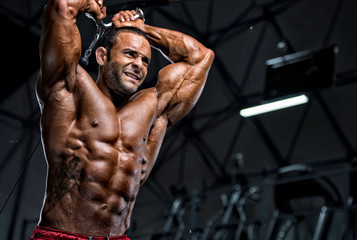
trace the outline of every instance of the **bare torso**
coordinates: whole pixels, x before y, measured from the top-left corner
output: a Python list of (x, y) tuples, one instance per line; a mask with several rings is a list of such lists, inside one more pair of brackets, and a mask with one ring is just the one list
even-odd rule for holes
[[(48, 164), (48, 170), (46, 196), (39, 225), (84, 235), (103, 236), (115, 236), (124, 234), (130, 224), (130, 218), (140, 186), (145, 182), (155, 162), (167, 128), (180, 120), (193, 108), (202, 92), (210, 68), (215, 54), (193, 38), (182, 33), (145, 24), (141, 19), (134, 19), (134, 11), (121, 11), (112, 18), (115, 28), (133, 27), (142, 31), (146, 37), (128, 33), (116, 35), (117, 40), (110, 51), (101, 46), (96, 50), (96, 59), (99, 66), (97, 85), (78, 63), (81, 53), (81, 37), (75, 21), (78, 15), (85, 12), (93, 15), (99, 21), (106, 16), (102, 0), (48, 0), (44, 13), (43, 28), (40, 44), (41, 67), (37, 83), (37, 92), (42, 111), (41, 125), (44, 151)], [(171, 63), (159, 70), (157, 86), (133, 94), (145, 78), (151, 53), (150, 44), (164, 53)]]
[(146, 179), (153, 165), (162, 142), (167, 126), (167, 120), (164, 115), (157, 118), (157, 93), (155, 88), (147, 89), (137, 93), (125, 104), (119, 109), (101, 92), (91, 78), (81, 69), (83, 73), (79, 75), (76, 87), (72, 94), (63, 88), (54, 89), (52, 93), (44, 103), (41, 122), (44, 146), (49, 168), (46, 198), (41, 217), (40, 225), (64, 230), (72, 232), (98, 236), (121, 235), (127, 230), (134, 203), (140, 187)]

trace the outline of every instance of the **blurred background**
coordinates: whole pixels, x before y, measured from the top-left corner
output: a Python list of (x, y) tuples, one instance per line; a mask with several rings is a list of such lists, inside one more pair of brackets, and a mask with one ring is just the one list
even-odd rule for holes
[[(105, 2), (109, 15), (104, 22), (110, 22), (110, 16), (121, 9), (143, 8), (147, 24), (181, 31), (196, 38), (215, 52), (216, 56), (203, 94), (193, 111), (178, 124), (169, 129), (156, 164), (148, 180), (139, 193), (128, 233), (133, 240), (167, 239), (184, 240), (282, 239), (357, 239), (356, 210), (357, 94), (357, 0), (246, 0), (126, 1), (113, 0)], [(45, 188), (46, 165), (40, 141), (39, 119), (40, 115), (34, 89), (34, 85), (39, 68), (38, 44), (41, 32), (42, 13), (46, 0), (2, 0), (0, 4), (1, 38), (0, 139), (0, 239), (15, 240), (28, 239), (38, 220)], [(240, 115), (240, 109), (296, 95), (305, 94), (307, 103), (285, 109), (248, 117)], [(83, 51), (88, 47), (95, 33), (95, 23), (82, 15), (78, 20), (83, 42)], [(160, 54), (154, 53), (146, 86), (155, 84), (157, 71), (168, 63)], [(92, 56), (87, 69), (95, 80), (97, 67)]]

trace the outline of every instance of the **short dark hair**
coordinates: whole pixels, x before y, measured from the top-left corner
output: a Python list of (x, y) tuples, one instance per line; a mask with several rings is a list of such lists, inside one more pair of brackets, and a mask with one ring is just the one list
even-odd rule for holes
[[(113, 28), (106, 31), (103, 38), (102, 39), (101, 46), (103, 46), (108, 52), (109, 53), (116, 42), (116, 36), (121, 32), (129, 32), (142, 36), (149, 41), (148, 37), (147, 36), (144, 32), (137, 28), (133, 27), (123, 27), (119, 28)], [(110, 55), (110, 54), (108, 54), (108, 58)]]

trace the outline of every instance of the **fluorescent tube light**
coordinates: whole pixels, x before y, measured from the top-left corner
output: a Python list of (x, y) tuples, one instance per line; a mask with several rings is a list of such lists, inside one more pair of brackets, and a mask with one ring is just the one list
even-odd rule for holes
[(302, 104), (307, 103), (309, 99), (308, 98), (307, 96), (303, 94), (303, 95), (293, 97), (268, 103), (248, 108), (240, 110), (240, 115), (244, 117), (248, 117), (257, 115), (277, 110), (294, 106)]

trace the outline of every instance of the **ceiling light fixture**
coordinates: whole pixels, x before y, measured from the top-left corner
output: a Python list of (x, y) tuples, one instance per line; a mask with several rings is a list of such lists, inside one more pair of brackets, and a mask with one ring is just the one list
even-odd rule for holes
[(305, 94), (303, 94), (298, 96), (287, 98), (280, 100), (263, 104), (243, 109), (240, 111), (240, 115), (244, 117), (249, 117), (269, 112), (286, 108), (303, 104), (307, 103), (309, 99), (308, 98)]

